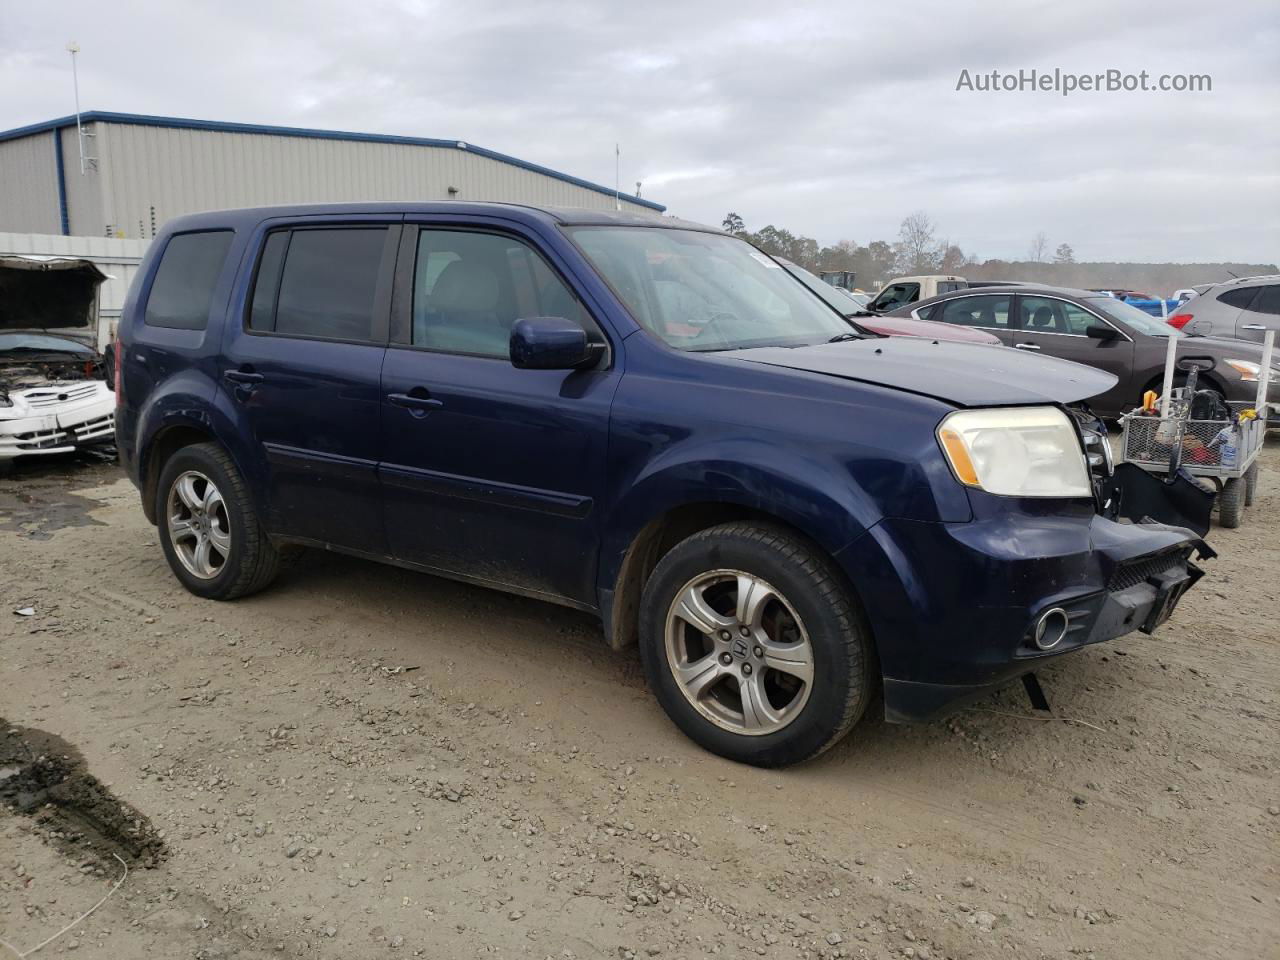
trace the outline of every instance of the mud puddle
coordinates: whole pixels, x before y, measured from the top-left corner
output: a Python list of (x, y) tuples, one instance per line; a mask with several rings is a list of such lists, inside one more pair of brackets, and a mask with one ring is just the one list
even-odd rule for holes
[(130, 865), (154, 866), (167, 856), (167, 849), (147, 817), (115, 796), (85, 769), (84, 759), (74, 747), (60, 738), (37, 729), (14, 726), (0, 717), (0, 803), (9, 813), (29, 818), (36, 832), (78, 866), (98, 874), (117, 872), (116, 855)]
[(48, 540), (61, 528), (101, 524), (89, 514), (102, 505), (99, 501), (67, 492), (71, 484), (87, 486), (112, 482), (121, 474), (116, 462), (114, 447), (87, 449), (64, 455), (24, 458), (13, 463), (8, 475), (0, 474), (0, 530), (13, 530), (33, 540)]

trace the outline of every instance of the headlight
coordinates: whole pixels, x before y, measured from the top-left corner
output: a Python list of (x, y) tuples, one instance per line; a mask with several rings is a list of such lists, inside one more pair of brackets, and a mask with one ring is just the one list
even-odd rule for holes
[(996, 495), (1030, 497), (1086, 497), (1092, 495), (1084, 454), (1074, 428), (1066, 414), (1055, 407), (1028, 407), (1022, 408), (966, 410), (953, 413), (944, 418), (937, 431), (940, 444), (957, 478), (963, 483)]
[(1243, 381), (1256, 382), (1260, 378), (1261, 367), (1258, 363), (1235, 359), (1226, 359), (1224, 362), (1238, 373)]

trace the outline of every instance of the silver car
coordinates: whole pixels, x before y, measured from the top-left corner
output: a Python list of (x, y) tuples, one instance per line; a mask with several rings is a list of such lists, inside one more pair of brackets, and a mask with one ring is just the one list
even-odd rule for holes
[(1191, 335), (1238, 338), (1261, 342), (1267, 330), (1276, 330), (1280, 341), (1280, 275), (1236, 279), (1214, 285), (1179, 306), (1169, 318), (1169, 323)]

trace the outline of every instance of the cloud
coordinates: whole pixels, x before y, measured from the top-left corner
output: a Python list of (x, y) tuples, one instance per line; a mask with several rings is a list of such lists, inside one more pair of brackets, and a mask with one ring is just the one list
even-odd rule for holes
[[(714, 222), (733, 209), (756, 228), (770, 222), (828, 241), (893, 237), (905, 212), (926, 209), (952, 241), (983, 256), (1020, 256), (1036, 231), (1073, 245), (1080, 259), (1275, 260), (1280, 236), (1280, 132), (1273, 120), (1280, 69), (1280, 15), (1273, 2), (1165, 3), (1028, 3), (979, 11), (935, 0), (867, 9), (832, 0), (790, 10), (775, 3), (655, 0), (640, 4), (549, 0), (445, 2), (271, 4), (241, 0), (105, 4), (76, 1), (9, 9), (0, 39), (0, 83), (13, 94), (0, 102), (0, 129), (67, 114), (72, 105), (64, 46), (72, 30), (81, 45), (81, 96), (86, 108), (442, 137), (473, 142), (607, 184), (614, 180), (614, 142), (622, 145), (622, 181), (686, 218)], [(976, 93), (955, 90), (960, 72), (1056, 68), (1083, 73), (1110, 69), (1211, 74), (1210, 93)]]

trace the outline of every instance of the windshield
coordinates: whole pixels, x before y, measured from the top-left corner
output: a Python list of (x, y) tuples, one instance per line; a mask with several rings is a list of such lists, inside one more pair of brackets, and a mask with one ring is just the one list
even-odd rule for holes
[(728, 350), (769, 345), (794, 346), (824, 342), (836, 337), (855, 335), (851, 325), (787, 273), (780, 264), (738, 238), (689, 230), (642, 227), (577, 227), (567, 231), (642, 327), (676, 349), (692, 351)]
[(853, 295), (824, 281), (810, 272), (790, 261), (779, 259), (785, 269), (832, 308), (846, 316), (859, 312), (857, 302), (853, 299)]
[(93, 356), (96, 352), (88, 345), (73, 340), (39, 334), (17, 333), (0, 333), (0, 352), (19, 350), (45, 352), (57, 352), (76, 353)]
[(1122, 301), (1108, 297), (1088, 298), (1087, 303), (1094, 309), (1112, 318), (1123, 322), (1138, 332), (1150, 336), (1167, 338), (1171, 336), (1178, 337), (1186, 335), (1164, 321)]

